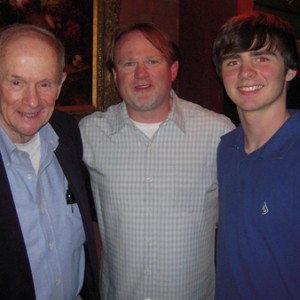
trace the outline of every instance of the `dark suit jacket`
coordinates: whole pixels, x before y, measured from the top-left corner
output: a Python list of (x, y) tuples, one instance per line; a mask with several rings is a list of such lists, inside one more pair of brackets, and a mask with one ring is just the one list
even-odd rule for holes
[[(50, 122), (59, 137), (59, 145), (55, 152), (79, 207), (82, 218), (86, 236), (85, 250), (86, 262), (86, 266), (84, 284), (81, 294), (84, 300), (100, 299), (98, 288), (98, 266), (95, 243), (88, 196), (89, 191), (86, 188), (88, 173), (81, 159), (82, 155), (82, 144), (79, 130), (76, 121), (70, 116), (65, 113), (55, 111)], [(19, 222), (10, 187), (3, 163), (2, 157), (0, 151), (0, 299), (21, 300), (28, 300), (35, 299), (35, 295), (31, 271), (27, 254)]]

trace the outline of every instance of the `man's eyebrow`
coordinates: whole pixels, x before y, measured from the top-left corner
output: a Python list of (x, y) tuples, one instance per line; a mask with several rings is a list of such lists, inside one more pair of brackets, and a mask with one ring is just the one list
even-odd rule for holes
[[(116, 64), (118, 64), (126, 62), (135, 62), (141, 60), (134, 57), (129, 57), (127, 58), (121, 59), (118, 61), (116, 61)], [(164, 59), (166, 58), (162, 55), (148, 55), (144, 57), (143, 58), (142, 60), (160, 59)]]
[(10, 74), (6, 77), (13, 79), (22, 80), (22, 77), (18, 75), (12, 74)]
[[(272, 55), (276, 56), (276, 52), (273, 50), (262, 50), (258, 49), (260, 50), (254, 50), (244, 51), (246, 52), (250, 52), (250, 55), (253, 56), (270, 55)], [(223, 61), (229, 59), (239, 58), (241, 56), (240, 53), (230, 53), (223, 55), (222, 59)]]
[(223, 61), (228, 59), (239, 58), (240, 56), (240, 54), (238, 53), (229, 53), (224, 55), (223, 54), (222, 59)]

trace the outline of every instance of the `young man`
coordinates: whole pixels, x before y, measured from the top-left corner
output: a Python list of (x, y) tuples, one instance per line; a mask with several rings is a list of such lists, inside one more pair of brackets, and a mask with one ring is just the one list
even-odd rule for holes
[(83, 137), (84, 157), (90, 171), (103, 247), (101, 282), (101, 299), (108, 300), (128, 299), (133, 300), (149, 299), (178, 300), (214, 299), (214, 236), (217, 212), (216, 150), (221, 136), (233, 128), (231, 122), (226, 118), (192, 103), (180, 99), (171, 88), (172, 84), (176, 77), (179, 63), (171, 41), (152, 24), (138, 24), (118, 34), (114, 41), (109, 62), (119, 92), (124, 102), (110, 107), (107, 112), (97, 112), (83, 119), (80, 125)]
[(242, 125), (222, 138), (218, 151), (218, 170), (220, 205), (220, 215), (217, 248), (217, 268), (216, 299), (233, 300), (299, 299), (300, 291), (299, 277), (300, 273), (300, 112), (286, 109), (286, 96), (289, 83), (297, 74), (298, 56), (295, 37), (290, 26), (278, 17), (264, 13), (254, 12), (253, 13), (232, 18), (220, 29), (214, 44), (213, 53), (214, 62), (218, 73), (223, 82), (228, 95), (236, 105)]
[(54, 112), (54, 107), (66, 75), (63, 71), (64, 65), (64, 50), (62, 44), (49, 32), (36, 26), (16, 24), (1, 30), (0, 37), (0, 192), (0, 298), (17, 300), (26, 299), (51, 300), (55, 299), (64, 300), (76, 299), (79, 294), (85, 299), (99, 299), (97, 260), (92, 223), (88, 202), (88, 196), (85, 184), (84, 167), (82, 160), (82, 145), (79, 128), (74, 119), (62, 112)]

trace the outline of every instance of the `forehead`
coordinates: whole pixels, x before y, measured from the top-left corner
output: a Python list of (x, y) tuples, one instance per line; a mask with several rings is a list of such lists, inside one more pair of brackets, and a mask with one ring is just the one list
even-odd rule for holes
[(30, 36), (26, 37), (22, 36), (16, 39), (8, 41), (2, 49), (1, 57), (2, 55), (1, 63), (5, 63), (11, 61), (20, 62), (24, 59), (30, 59), (33, 61), (39, 61), (43, 64), (49, 64), (51, 68), (58, 67), (58, 56), (56, 50), (47, 41), (35, 36)]
[(115, 50), (115, 55), (116, 59), (120, 58), (121, 56), (142, 55), (161, 55), (161, 52), (144, 36), (142, 32), (138, 31), (134, 31), (124, 35), (121, 39), (117, 42)]
[(30, 36), (18, 36), (14, 39), (8, 41), (4, 46), (3, 50), (4, 50), (6, 54), (9, 54), (11, 50), (12, 51), (18, 52), (18, 51), (27, 53), (28, 52), (37, 52), (36, 49), (39, 49), (39, 51), (43, 50), (49, 53), (50, 52), (54, 53), (55, 51), (53, 47), (51, 46), (49, 42), (44, 39), (40, 38), (36, 36), (32, 36), (28, 35)]
[(50, 46), (47, 42), (38, 38), (27, 37), (23, 37), (8, 42), (2, 50), (0, 62), (0, 72), (2, 77), (3, 75), (10, 76), (16, 76), (29, 79), (30, 78), (35, 80), (42, 78), (55, 79), (59, 76), (60, 70), (59, 62), (57, 54), (54, 48)]

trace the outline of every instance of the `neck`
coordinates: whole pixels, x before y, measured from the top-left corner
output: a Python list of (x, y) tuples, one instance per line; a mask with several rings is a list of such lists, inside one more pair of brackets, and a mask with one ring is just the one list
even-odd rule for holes
[(165, 104), (154, 109), (144, 110), (135, 110), (131, 109), (128, 105), (127, 108), (128, 114), (131, 119), (137, 122), (144, 123), (160, 123), (166, 120), (170, 112), (172, 106), (173, 100), (171, 96), (168, 101), (164, 103)]
[(250, 153), (258, 149), (264, 145), (279, 129), (287, 120), (290, 116), (288, 111), (286, 110), (279, 112), (276, 114), (266, 114), (262, 115), (256, 112), (252, 114), (250, 112), (246, 115), (240, 115), (241, 123), (242, 124), (245, 136), (245, 152)]

